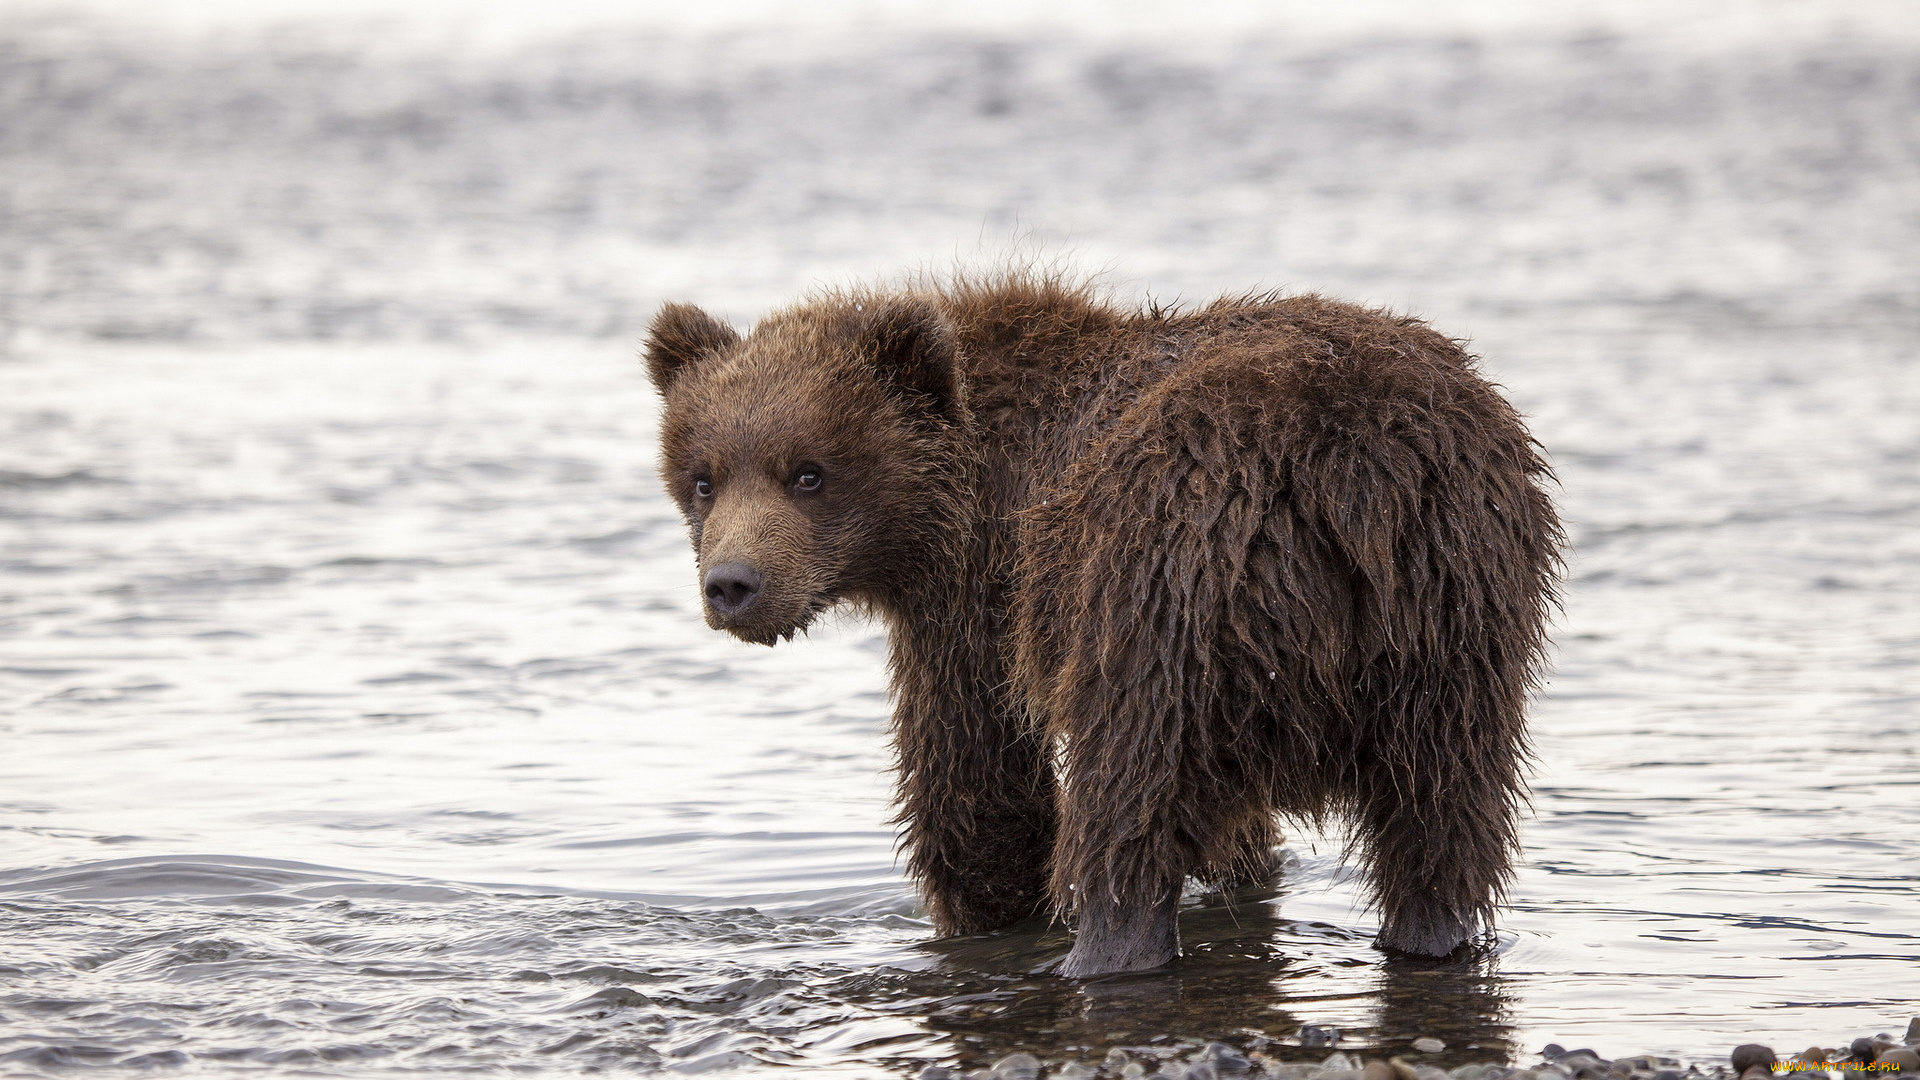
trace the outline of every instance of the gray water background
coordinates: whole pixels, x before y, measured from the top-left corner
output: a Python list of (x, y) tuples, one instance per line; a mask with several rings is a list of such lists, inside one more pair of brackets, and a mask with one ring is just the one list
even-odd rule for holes
[[(1526, 1056), (1547, 1040), (1702, 1059), (1752, 1037), (1789, 1049), (1904, 1026), (1920, 996), (1920, 734), (1920, 45), (1884, 27), (1618, 24), (1210, 28), (1115, 35), (1094, 24), (613, 27), (453, 49), (347, 23), (161, 34), (95, 16), (17, 12), (0, 21), (0, 1072), (618, 1070), (880, 1074), (1029, 1050), (1051, 1060), (1215, 1037), (1301, 1059), (1300, 1024), (1337, 1025), (1348, 1047), (1400, 1051), (1419, 1034), (1449, 1042), (1438, 1063)], [(1475, 343), (1556, 462), (1574, 546), (1554, 674), (1536, 704), (1535, 812), (1497, 957), (1460, 968), (1382, 962), (1337, 836), (1294, 831), (1273, 897), (1190, 899), (1187, 957), (1173, 971), (1081, 986), (1034, 972), (1066, 947), (1058, 928), (936, 946), (891, 851), (882, 636), (849, 620), (772, 651), (735, 644), (701, 626), (683, 531), (651, 474), (655, 409), (631, 347), (659, 301), (693, 298), (743, 323), (818, 284), (1014, 258), (1089, 268), (1120, 298), (1198, 299), (1251, 287), (1309, 288), (1420, 312)]]

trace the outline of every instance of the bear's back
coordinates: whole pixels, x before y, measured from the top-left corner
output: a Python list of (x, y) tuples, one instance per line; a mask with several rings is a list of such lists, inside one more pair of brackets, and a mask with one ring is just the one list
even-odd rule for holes
[(1473, 372), (1473, 360), (1458, 343), (1431, 330), (1423, 321), (1313, 295), (1252, 294), (1223, 298), (1192, 312), (1158, 307), (1124, 313), (1084, 289), (1055, 281), (1015, 278), (957, 283), (939, 294), (941, 305), (955, 326), (974, 424), (1002, 497), (1018, 504), (1067, 470), (1135, 410), (1146, 408), (1237, 409), (1249, 406), (1309, 408), (1364, 423), (1445, 400), (1470, 403), (1470, 412), (1507, 412), (1492, 389)]

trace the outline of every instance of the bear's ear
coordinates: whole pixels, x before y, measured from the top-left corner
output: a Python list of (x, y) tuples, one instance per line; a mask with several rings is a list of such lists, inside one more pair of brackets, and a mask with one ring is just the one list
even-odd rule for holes
[(682, 303), (670, 303), (662, 307), (651, 323), (644, 349), (644, 355), (652, 381), (659, 392), (665, 394), (676, 379), (695, 361), (723, 350), (739, 341), (737, 333), (696, 306)]
[(865, 324), (864, 330), (875, 370), (894, 387), (926, 403), (937, 416), (952, 417), (961, 407), (963, 392), (956, 346), (950, 329), (932, 305), (919, 299), (902, 299), (884, 303), (874, 311)]

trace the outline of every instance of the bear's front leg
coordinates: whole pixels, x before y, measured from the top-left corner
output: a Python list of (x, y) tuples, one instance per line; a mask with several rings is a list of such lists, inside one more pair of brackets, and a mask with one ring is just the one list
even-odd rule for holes
[(909, 870), (918, 883), (934, 926), (943, 937), (996, 930), (1044, 913), (1049, 907), (1048, 879), (1055, 839), (1055, 784), (1043, 733), (1009, 706), (998, 650), (986, 635), (958, 630), (949, 622), (940, 624), (896, 623), (893, 634), (895, 681), (895, 744), (898, 755), (898, 801)]
[(962, 777), (938, 767), (954, 760), (937, 755), (918, 755), (921, 767), (908, 764), (909, 754), (902, 752), (899, 822), (905, 826), (904, 839), (911, 875), (916, 879), (935, 929), (944, 937), (997, 930), (1044, 913), (1048, 909), (1047, 873), (1054, 836), (1053, 798), (1037, 748), (1003, 746), (997, 760), (974, 763), (988, 765), (987, 776)]

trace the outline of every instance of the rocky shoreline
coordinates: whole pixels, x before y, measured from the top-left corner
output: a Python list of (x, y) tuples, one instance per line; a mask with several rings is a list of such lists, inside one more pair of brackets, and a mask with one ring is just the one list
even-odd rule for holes
[[(1920, 1017), (1915, 1017), (1900, 1038), (1886, 1033), (1855, 1038), (1841, 1047), (1810, 1047), (1785, 1059), (1761, 1043), (1734, 1047), (1724, 1064), (1692, 1064), (1652, 1053), (1607, 1060), (1590, 1049), (1570, 1049), (1550, 1043), (1540, 1051), (1538, 1064), (1472, 1063), (1448, 1069), (1395, 1057), (1373, 1058), (1336, 1051), (1320, 1062), (1282, 1061), (1263, 1051), (1244, 1052), (1224, 1042), (1209, 1042), (1194, 1050), (1189, 1046), (1166, 1054), (1142, 1048), (1112, 1048), (1098, 1063), (1081, 1060), (1046, 1062), (1027, 1052), (1008, 1055), (985, 1069), (959, 1070), (931, 1064), (919, 1073), (918, 1080), (1273, 1080), (1764, 1080), (1777, 1075), (1806, 1076), (1811, 1080), (1877, 1080), (1888, 1076), (1920, 1077)], [(1421, 1038), (1410, 1045), (1417, 1054), (1441, 1053), (1446, 1046), (1437, 1039)]]

